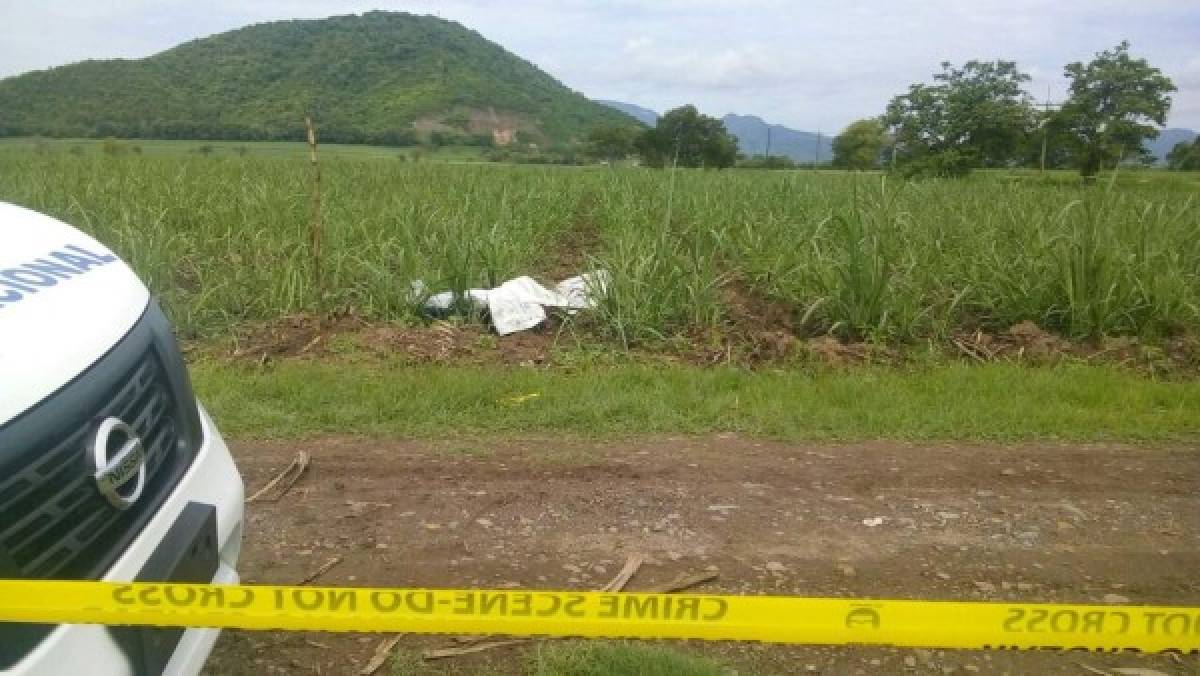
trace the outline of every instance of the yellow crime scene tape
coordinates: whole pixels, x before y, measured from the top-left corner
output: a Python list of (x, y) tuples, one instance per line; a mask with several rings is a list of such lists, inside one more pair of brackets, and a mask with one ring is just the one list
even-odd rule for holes
[(810, 644), (871, 644), (895, 646), (988, 649), (1066, 649), (1200, 652), (1200, 607), (1088, 605), (848, 599), (615, 592), (352, 588), (209, 584), (2, 580), (0, 584), (0, 621), (250, 629), (628, 638), (728, 640)]

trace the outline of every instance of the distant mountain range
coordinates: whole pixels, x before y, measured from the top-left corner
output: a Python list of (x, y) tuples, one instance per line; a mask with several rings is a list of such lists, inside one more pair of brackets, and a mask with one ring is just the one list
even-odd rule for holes
[(769, 124), (757, 116), (730, 114), (724, 116), (722, 120), (727, 130), (737, 138), (740, 150), (747, 155), (782, 155), (799, 162), (829, 162), (832, 158), (832, 135), (796, 130), (777, 124)]
[(622, 112), (649, 127), (655, 126), (659, 116), (657, 112), (637, 105), (623, 102), (607, 100), (594, 100), (596, 102)]
[[(721, 119), (727, 130), (737, 138), (739, 149), (745, 156), (766, 155), (785, 156), (797, 162), (829, 162), (832, 157), (832, 135), (796, 130), (777, 124), (771, 124), (756, 116), (729, 113)], [(648, 126), (655, 126), (660, 115), (655, 111), (630, 103), (598, 99), (597, 102), (624, 113)]]

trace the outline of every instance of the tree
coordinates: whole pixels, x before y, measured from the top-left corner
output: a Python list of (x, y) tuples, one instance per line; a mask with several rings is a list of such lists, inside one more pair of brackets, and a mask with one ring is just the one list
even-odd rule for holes
[(636, 128), (626, 125), (603, 125), (593, 128), (588, 134), (586, 144), (586, 154), (591, 157), (610, 162), (614, 162), (624, 159), (633, 153), (635, 141), (638, 133)]
[(934, 75), (935, 85), (913, 84), (907, 94), (895, 97), (889, 104), (883, 120), (894, 139), (897, 162), (910, 173), (931, 173), (941, 175), (960, 175), (975, 167), (1005, 166), (1018, 156), (1024, 140), (1032, 128), (1035, 117), (1031, 99), (1021, 86), (1031, 78), (1009, 61), (982, 62), (971, 60), (958, 69), (943, 61), (941, 73)]
[(883, 123), (879, 119), (862, 119), (852, 123), (833, 140), (833, 166), (851, 169), (871, 169), (879, 166), (880, 157), (887, 140)]
[(1183, 171), (1193, 171), (1200, 170), (1200, 137), (1196, 137), (1191, 143), (1184, 141), (1175, 145), (1165, 158), (1169, 169)]
[(1071, 153), (1069, 149), (1070, 141), (1066, 131), (1063, 127), (1057, 111), (1037, 111), (1034, 131), (1027, 137), (1020, 154), (1019, 164), (1030, 167), (1052, 169), (1066, 169), (1072, 166)]
[(1069, 97), (1058, 114), (1059, 125), (1066, 131), (1075, 163), (1084, 177), (1093, 177), (1103, 166), (1113, 166), (1123, 158), (1136, 158), (1147, 153), (1142, 144), (1145, 139), (1158, 137), (1156, 126), (1164, 126), (1171, 102), (1168, 94), (1177, 90), (1171, 80), (1143, 59), (1135, 59), (1129, 53), (1129, 43), (1124, 41), (1113, 49), (1099, 53), (1087, 64), (1077, 62), (1069, 64), (1064, 68), (1065, 76), (1070, 80)]
[(635, 147), (646, 165), (660, 168), (677, 162), (679, 166), (694, 167), (725, 168), (733, 165), (737, 157), (736, 139), (728, 133), (720, 120), (699, 113), (693, 105), (686, 105), (669, 111), (659, 118), (656, 127), (644, 131), (636, 138)]
[(783, 170), (791, 170), (797, 168), (797, 163), (788, 156), (780, 155), (773, 155), (769, 156), (761, 155), (754, 155), (747, 158), (741, 158), (737, 164), (737, 168), (754, 169)]

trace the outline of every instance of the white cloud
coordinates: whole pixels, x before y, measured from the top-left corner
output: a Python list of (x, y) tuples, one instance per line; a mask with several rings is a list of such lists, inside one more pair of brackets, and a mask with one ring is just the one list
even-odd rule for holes
[(784, 53), (756, 44), (710, 50), (693, 47), (689, 48), (668, 47), (658, 44), (651, 38), (643, 36), (627, 40), (609, 76), (615, 79), (635, 79), (647, 85), (654, 86), (743, 89), (750, 85), (776, 84), (787, 79), (787, 73), (784, 67)]

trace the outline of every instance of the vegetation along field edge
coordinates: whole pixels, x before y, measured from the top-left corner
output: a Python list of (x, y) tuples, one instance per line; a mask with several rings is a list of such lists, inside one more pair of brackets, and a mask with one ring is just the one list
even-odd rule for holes
[(735, 433), (786, 440), (862, 440), (884, 438), (918, 440), (1194, 441), (1200, 437), (1200, 381), (1160, 382), (1110, 367), (1079, 365), (1031, 368), (1009, 363), (935, 366), (907, 371), (886, 367), (751, 372), (734, 368), (667, 367), (631, 365), (565, 372), (518, 368), (282, 361), (263, 368), (207, 359), (192, 366), (197, 391), (231, 436), (246, 438), (294, 438), (346, 433), (427, 438), (479, 434), (566, 434), (614, 439), (633, 435)]

